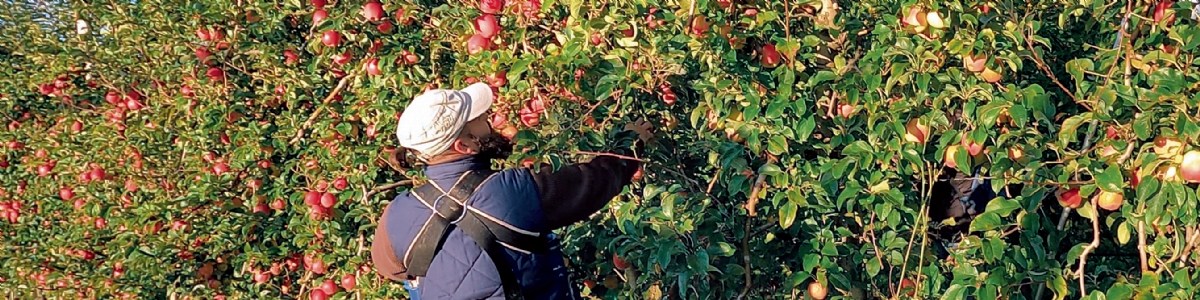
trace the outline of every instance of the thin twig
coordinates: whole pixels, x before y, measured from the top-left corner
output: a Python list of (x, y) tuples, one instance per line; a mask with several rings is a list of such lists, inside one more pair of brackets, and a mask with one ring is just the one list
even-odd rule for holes
[(617, 154), (600, 152), (580, 151), (574, 151), (573, 154), (589, 155), (598, 156), (606, 156), (613, 157), (621, 159), (628, 160), (638, 161), (644, 163), (648, 163), (649, 161), (645, 159), (638, 158), (622, 155)]
[(1145, 222), (1144, 220), (1140, 220), (1137, 227), (1138, 233), (1138, 245), (1140, 265), (1141, 271), (1144, 273), (1148, 272), (1149, 269), (1147, 261), (1146, 243)]
[(712, 179), (711, 179), (707, 188), (706, 193), (707, 194), (711, 195), (713, 189), (717, 180), (718, 179), (722, 169), (718, 166), (718, 168), (716, 168), (716, 173), (715, 171)]
[(1079, 284), (1079, 288), (1081, 295), (1086, 295), (1085, 276), (1085, 268), (1088, 256), (1093, 250), (1099, 246), (1100, 240), (1100, 233), (1098, 204), (1099, 194), (1093, 196), (1090, 202), (1093, 212), (1092, 224), (1093, 230), (1093, 240), (1085, 247), (1080, 256), (1078, 267), (1076, 272), (1078, 277)]
[(756, 209), (759, 200), (759, 196), (764, 188), (765, 180), (765, 173), (760, 173), (757, 178), (752, 188), (751, 193), (747, 202), (744, 207), (745, 207), (750, 217), (756, 217), (757, 215)]
[(363, 199), (367, 199), (376, 194), (382, 192), (390, 190), (400, 186), (412, 185), (414, 180), (402, 180), (396, 182), (375, 187), (371, 189), (371, 190), (364, 194)]
[(1033, 35), (1032, 28), (1030, 28), (1025, 40), (1034, 59), (1034, 61), (1038, 68), (1042, 70), (1059, 88), (1075, 102), (1085, 106), (1088, 110), (1092, 110), (1089, 104), (1082, 102), (1063, 84), (1061, 82), (1043, 60), (1038, 53), (1033, 42)]
[(1197, 234), (1195, 227), (1189, 227), (1185, 235), (1185, 239), (1186, 245), (1182, 252), (1176, 254), (1169, 259), (1159, 264), (1161, 266), (1157, 272), (1160, 273), (1164, 270), (1171, 264), (1184, 257), (1187, 257), (1193, 249), (1197, 246), (1197, 242), (1200, 242), (1200, 234)]
[(752, 287), (752, 275), (750, 259), (750, 251), (748, 243), (750, 236), (750, 230), (752, 218), (748, 218), (745, 223), (744, 228), (744, 235), (742, 240), (743, 260), (745, 271), (744, 270), (745, 283), (743, 289), (737, 298), (738, 300), (745, 299)]
[(302, 138), (306, 130), (311, 127), (317, 118), (321, 113), (325, 105), (329, 103), (347, 86), (348, 82), (358, 74), (358, 70), (353, 73), (348, 74), (340, 80), (335, 88), (321, 103), (317, 105), (316, 109), (302, 125), (298, 130), (296, 134), (289, 142), (289, 144), (294, 144)]

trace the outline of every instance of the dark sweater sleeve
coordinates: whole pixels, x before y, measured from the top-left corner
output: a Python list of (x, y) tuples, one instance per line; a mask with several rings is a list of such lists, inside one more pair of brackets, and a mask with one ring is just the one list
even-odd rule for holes
[(640, 162), (608, 156), (599, 156), (589, 162), (570, 165), (555, 171), (548, 165), (532, 172), (533, 177), (538, 187), (541, 197), (541, 205), (551, 231), (584, 220), (602, 208), (618, 194), (631, 182), (632, 175), (640, 168)]
[(397, 257), (395, 252), (390, 242), (389, 235), (385, 222), (386, 220), (386, 211), (390, 208), (391, 203), (384, 209), (385, 213), (380, 217), (379, 224), (376, 228), (371, 246), (371, 260), (376, 269), (377, 273), (390, 280), (397, 281), (407, 280), (406, 268)]

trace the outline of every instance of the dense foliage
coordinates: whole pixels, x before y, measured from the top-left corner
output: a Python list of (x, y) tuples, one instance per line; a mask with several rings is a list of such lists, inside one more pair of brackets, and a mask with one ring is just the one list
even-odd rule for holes
[[(824, 297), (864, 298), (1027, 299), (1035, 297), (1114, 299), (1195, 299), (1200, 228), (1197, 209), (1200, 153), (1185, 154), (1200, 140), (1200, 73), (1196, 57), (1200, 35), (1190, 2), (1162, 0), (1110, 1), (553, 0), (207, 1), (11, 1), (0, 14), (0, 142), (0, 294), (11, 299), (42, 297), (219, 298), (375, 298), (404, 296), (404, 290), (372, 273), (366, 252), (379, 212), (394, 193), (420, 181), (421, 173), (394, 146), (395, 119), (409, 99), (430, 87), (457, 88), (485, 80), (501, 95), (493, 124), (524, 150), (503, 163), (511, 168), (538, 162), (560, 165), (620, 146), (607, 142), (615, 130), (645, 117), (657, 124), (643, 177), (589, 222), (562, 231), (573, 277), (590, 297), (700, 299)], [(1019, 196), (991, 201), (955, 247), (928, 232), (949, 224), (927, 222), (931, 188), (946, 165), (992, 178), (992, 189), (1020, 183)]]

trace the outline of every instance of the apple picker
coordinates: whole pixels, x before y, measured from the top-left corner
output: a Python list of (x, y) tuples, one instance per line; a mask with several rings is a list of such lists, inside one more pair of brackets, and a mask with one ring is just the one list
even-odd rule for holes
[[(578, 292), (568, 276), (558, 239), (551, 231), (586, 219), (603, 207), (629, 184), (634, 173), (641, 167), (639, 162), (608, 156), (554, 170), (548, 167), (491, 170), (491, 159), (508, 157), (513, 146), (490, 127), (490, 107), (493, 102), (493, 92), (486, 84), (477, 83), (460, 90), (430, 90), (418, 96), (407, 106), (399, 119), (396, 135), (400, 144), (427, 164), (423, 170), (429, 182), (398, 195), (388, 204), (380, 218), (371, 247), (371, 259), (378, 272), (389, 279), (403, 282), (414, 299), (578, 299)], [(651, 137), (646, 123), (640, 121), (613, 135), (623, 144), (644, 142)]]

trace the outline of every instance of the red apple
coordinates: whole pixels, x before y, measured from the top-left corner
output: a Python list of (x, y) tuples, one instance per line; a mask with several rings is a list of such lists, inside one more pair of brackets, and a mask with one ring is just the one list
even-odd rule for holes
[(326, 10), (322, 9), (318, 9), (313, 12), (312, 17), (312, 22), (315, 26), (315, 24), (319, 24), (328, 17), (328, 14)]
[(705, 16), (701, 15), (695, 15), (691, 20), (690, 28), (692, 36), (701, 36), (705, 34), (710, 28), (711, 24), (707, 22)]
[(298, 63), (299, 56), (292, 50), (288, 49), (283, 52), (283, 54), (285, 58), (285, 64), (291, 65), (296, 63), (297, 61)]
[(39, 178), (40, 177), (44, 177), (49, 176), (52, 171), (53, 167), (52, 165), (44, 164), (43, 165), (39, 165), (37, 169)]
[(73, 199), (74, 195), (73, 189), (72, 189), (68, 187), (64, 187), (60, 189), (59, 194), (60, 198), (62, 198), (62, 200), (68, 201)]
[(319, 8), (325, 7), (327, 3), (326, 0), (311, 0), (311, 2), (310, 2), (314, 7)]
[(75, 121), (71, 123), (71, 131), (74, 132), (78, 132), (83, 131), (83, 122), (78, 120)]
[(489, 14), (483, 14), (475, 19), (474, 24), (474, 28), (477, 34), (489, 39), (495, 36), (500, 30), (498, 20), (495, 15)]
[(1071, 208), (1073, 209), (1078, 208), (1082, 205), (1082, 201), (1079, 188), (1073, 188), (1061, 193), (1058, 198), (1059, 203), (1064, 207)]
[(498, 88), (506, 85), (507, 83), (506, 71), (503, 70), (487, 75), (485, 79), (487, 79), (488, 85), (494, 88)]
[(330, 47), (336, 47), (340, 44), (341, 40), (341, 34), (334, 30), (330, 30), (323, 33), (322, 38), (322, 42), (325, 46)]
[(354, 274), (347, 274), (342, 277), (342, 278), (340, 282), (343, 289), (348, 290), (346, 291), (353, 290), (356, 286), (356, 278)]
[(767, 44), (763, 45), (760, 53), (760, 62), (764, 67), (771, 68), (778, 66), (782, 59), (781, 54), (776, 50), (776, 46), (773, 44)]
[(403, 25), (408, 25), (411, 20), (411, 19), (405, 17), (405, 10), (402, 8), (398, 8), (394, 13), (394, 18), (397, 23)]
[(1168, 19), (1168, 23), (1174, 19), (1174, 14), (1170, 18), (1166, 18), (1167, 14), (1173, 5), (1175, 1), (1173, 0), (1161, 0), (1153, 7), (1153, 18), (1155, 23), (1159, 23), (1161, 21), (1165, 18)]
[(195, 32), (198, 38), (201, 40), (207, 41), (211, 39), (211, 36), (208, 29), (204, 28), (197, 28)]
[(322, 196), (321, 192), (313, 190), (306, 193), (304, 199), (304, 204), (311, 206), (316, 206), (320, 205), (320, 200)]
[(321, 284), (320, 289), (322, 290), (327, 294), (332, 295), (337, 293), (338, 292), (338, 288), (335, 283), (332, 279), (327, 279)]
[(1181, 176), (1185, 181), (1193, 183), (1200, 182), (1200, 151), (1193, 150), (1188, 152), (1184, 155), (1181, 163), (1179, 169)]
[(906, 278), (901, 280), (898, 289), (900, 293), (910, 297), (914, 296), (916, 291), (916, 283), (911, 280)]
[(379, 23), (376, 27), (379, 32), (387, 34), (387, 33), (391, 33), (394, 27), (394, 26), (391, 22), (387, 21), (382, 21), (384, 22)]
[(822, 300), (826, 298), (828, 291), (826, 287), (818, 282), (814, 281), (809, 284), (807, 288), (808, 294), (812, 299), (818, 300)]
[(968, 153), (972, 156), (976, 156), (983, 152), (983, 145), (975, 142), (976, 141), (971, 140), (966, 131), (964, 131), (961, 136), (961, 141), (963, 148), (967, 150)]
[(364, 67), (368, 75), (375, 76), (383, 74), (378, 65), (378, 58), (370, 58), (365, 62)]
[(1108, 126), (1106, 129), (1106, 137), (1110, 139), (1116, 139), (1119, 137), (1117, 129), (1115, 126)]
[(919, 119), (911, 119), (906, 125), (906, 131), (904, 137), (905, 140), (909, 142), (920, 143), (924, 143), (928, 138), (930, 133), (929, 129), (927, 125), (920, 122)]
[(276, 198), (270, 205), (270, 207), (275, 210), (281, 210), (285, 208), (285, 203), (282, 199)]
[(477, 54), (483, 51), (492, 50), (492, 44), (490, 40), (486, 37), (479, 34), (474, 34), (468, 41), (467, 48), (468, 46), (468, 53), (472, 55)]
[(345, 190), (348, 186), (348, 180), (343, 177), (338, 177), (333, 183), (333, 187), (338, 190)]
[(613, 257), (613, 262), (615, 267), (620, 270), (624, 270), (629, 269), (630, 265), (625, 259), (618, 255), (614, 254)]
[(378, 21), (383, 19), (384, 14), (382, 5), (376, 1), (371, 1), (363, 5), (362, 9), (362, 13), (363, 17), (370, 21)]
[(1118, 192), (1117, 193), (1105, 191), (1100, 191), (1097, 201), (1098, 206), (1106, 210), (1113, 211), (1118, 210), (1123, 203), (1123, 194)]
[(213, 165), (212, 170), (214, 174), (219, 176), (225, 173), (230, 171), (229, 165), (224, 162), (218, 162)]
[(325, 192), (327, 193), (323, 193), (320, 199), (320, 206), (324, 208), (331, 208), (337, 204), (337, 198), (331, 193)]
[(270, 281), (271, 277), (272, 274), (265, 272), (257, 272), (253, 275), (253, 279), (256, 283), (260, 284), (264, 284)]
[[(217, 67), (210, 67), (206, 72), (206, 76), (212, 81), (225, 81), (225, 72), (221, 69)], [(129, 108), (132, 109), (134, 108)]]
[(846, 103), (842, 103), (837, 106), (838, 114), (838, 115), (844, 118), (848, 118), (852, 117), (855, 110), (855, 108), (853, 105)]
[(309, 300), (328, 300), (329, 297), (327, 293), (320, 289), (315, 289), (310, 292)]
[(132, 193), (137, 191), (138, 189), (138, 185), (136, 181), (132, 178), (127, 178), (124, 185), (126, 191)]
[(269, 213), (271, 210), (270, 206), (265, 204), (267, 203), (265, 202), (259, 202), (258, 204), (254, 204), (254, 208), (253, 210), (254, 214), (261, 214), (265, 215)]
[(317, 274), (323, 274), (327, 271), (325, 263), (319, 258), (313, 258), (311, 262), (307, 265), (309, 270)]
[(94, 225), (96, 229), (101, 229), (105, 228), (107, 223), (106, 219), (102, 218), (96, 218), (94, 221)]
[(207, 61), (211, 54), (207, 48), (203, 47), (199, 47), (194, 50), (194, 53), (198, 60), (202, 62)]
[(603, 36), (599, 33), (593, 33), (590, 38), (591, 43), (595, 46), (600, 46), (603, 42)]
[(350, 52), (343, 52), (343, 53), (335, 55), (332, 58), (332, 62), (337, 65), (343, 65), (349, 62), (352, 58)]
[(186, 85), (182, 85), (180, 89), (180, 94), (186, 98), (191, 98), (195, 97), (195, 93), (193, 89), (190, 86)]
[(503, 8), (505, 4), (505, 0), (480, 0), (480, 9), (483, 13), (492, 14), (499, 14)]

